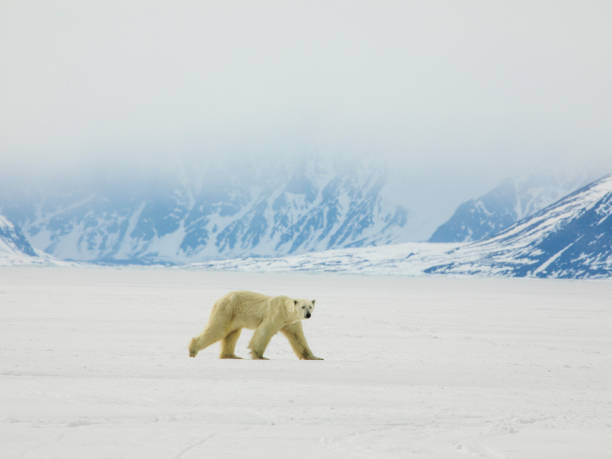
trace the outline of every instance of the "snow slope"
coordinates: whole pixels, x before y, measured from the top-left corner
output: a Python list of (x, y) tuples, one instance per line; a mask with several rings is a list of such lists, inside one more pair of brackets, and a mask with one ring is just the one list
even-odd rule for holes
[(577, 174), (573, 176), (532, 176), (506, 180), (492, 190), (478, 198), (469, 200), (460, 205), (449, 220), (439, 226), (429, 239), (430, 242), (466, 242), (482, 240), (503, 230), (515, 222), (528, 216), (543, 208), (589, 182), (586, 176)]
[(456, 243), (452, 244), (434, 243), (405, 243), (399, 244), (362, 248), (341, 249), (282, 257), (241, 258), (195, 263), (188, 266), (189, 268), (222, 271), (263, 272), (284, 272), (295, 271), (318, 272), (328, 272), (381, 275), (400, 275), (409, 276), (424, 275), (426, 269), (449, 262), (449, 253), (463, 244)]
[(20, 229), (5, 217), (0, 214), (0, 265), (13, 265), (28, 264), (36, 261), (37, 254), (23, 234)]
[[(409, 278), (295, 274), (217, 273), (172, 269), (0, 268), (0, 441), (3, 459), (76, 458), (287, 458), (426, 458), (607, 459), (612, 449), (612, 283), (600, 281), (583, 281), (430, 277)], [(187, 358), (187, 341), (204, 326), (214, 300), (229, 290), (239, 288), (317, 298), (317, 310), (304, 327), (311, 346), (325, 361), (297, 361), (281, 335), (272, 339), (267, 354), (271, 361), (229, 361), (216, 359), (218, 346), (202, 351), (196, 360)], [(245, 331), (238, 344), (238, 353), (244, 355), (251, 332)]]
[(514, 224), (505, 230), (481, 242), (460, 247), (449, 253), (449, 262), (443, 265), (430, 268), (425, 272), (464, 274), (497, 274), (519, 276), (558, 277), (570, 278), (585, 277), (612, 277), (612, 174), (597, 180), (530, 216)]

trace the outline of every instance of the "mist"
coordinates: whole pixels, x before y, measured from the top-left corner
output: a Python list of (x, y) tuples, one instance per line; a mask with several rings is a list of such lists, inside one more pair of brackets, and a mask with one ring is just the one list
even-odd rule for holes
[(609, 121), (612, 117), (612, 35), (608, 22), (612, 8), (609, 2), (274, 2), (183, 2), (171, 5), (166, 2), (7, 2), (0, 7), (0, 73), (1, 175), (25, 182), (63, 183), (68, 178), (87, 181), (99, 176), (144, 177), (200, 170), (250, 171), (254, 168), (293, 167), (304, 159), (375, 163), (411, 184), (452, 191), (454, 201), (484, 192), (504, 177), (538, 171), (587, 169), (601, 174), (612, 169)]

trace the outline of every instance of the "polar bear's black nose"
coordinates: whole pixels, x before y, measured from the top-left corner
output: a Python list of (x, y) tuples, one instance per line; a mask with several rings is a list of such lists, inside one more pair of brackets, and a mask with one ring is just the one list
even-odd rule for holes
[(311, 313), (309, 312), (307, 312), (305, 316), (306, 318), (310, 318), (311, 317)]

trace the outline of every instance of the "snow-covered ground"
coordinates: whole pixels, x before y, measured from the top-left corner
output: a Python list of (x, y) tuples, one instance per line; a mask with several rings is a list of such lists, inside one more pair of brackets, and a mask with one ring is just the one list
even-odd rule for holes
[[(430, 277), (403, 278), (329, 274), (213, 272), (150, 268), (0, 267), (0, 441), (2, 458), (261, 458), (462, 458), (609, 458), (612, 450), (612, 281), (580, 281)], [(274, 338), (266, 352), (271, 361), (217, 360), (218, 344), (200, 353), (196, 359), (187, 358), (187, 342), (204, 327), (213, 301), (231, 289), (245, 289), (317, 299), (317, 310), (304, 325), (312, 350), (325, 361), (298, 361), (281, 335)], [(238, 344), (238, 353), (244, 356), (251, 331), (245, 331)]]
[[(419, 276), (425, 274), (426, 269), (446, 263), (457, 258), (454, 254), (458, 248), (465, 247), (466, 243), (434, 243), (413, 242), (400, 244), (338, 249), (279, 257), (257, 257), (216, 260), (195, 263), (185, 266), (192, 269), (206, 269), (216, 271), (273, 272), (289, 272), (293, 271), (312, 272), (325, 272), (354, 274)], [(476, 257), (471, 253), (471, 260)]]

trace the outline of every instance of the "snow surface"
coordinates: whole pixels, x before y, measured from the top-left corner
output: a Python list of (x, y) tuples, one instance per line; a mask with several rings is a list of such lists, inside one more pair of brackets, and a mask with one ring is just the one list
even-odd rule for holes
[(204, 269), (252, 272), (280, 272), (299, 271), (322, 272), (337, 272), (355, 274), (390, 275), (416, 276), (425, 274), (425, 270), (434, 266), (453, 261), (455, 250), (465, 245), (464, 243), (411, 243), (340, 249), (281, 257), (266, 257), (238, 258), (197, 263), (188, 266), (194, 269)]
[[(3, 458), (273, 458), (373, 458), (609, 458), (612, 447), (612, 282), (606, 281), (359, 276), (330, 274), (205, 272), (166, 268), (5, 267), (0, 269), (0, 438)], [(201, 352), (196, 359), (187, 358), (187, 342), (204, 327), (214, 299), (237, 288), (317, 299), (317, 309), (304, 327), (313, 351), (325, 361), (298, 361), (281, 335), (273, 338), (267, 353), (271, 361), (217, 360), (218, 345)], [(243, 332), (237, 352), (244, 356), (251, 332)]]

